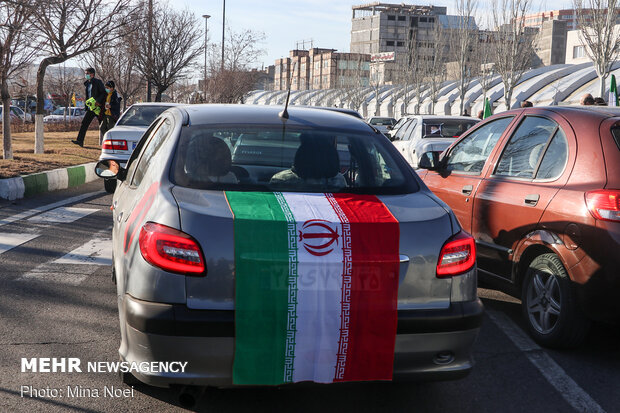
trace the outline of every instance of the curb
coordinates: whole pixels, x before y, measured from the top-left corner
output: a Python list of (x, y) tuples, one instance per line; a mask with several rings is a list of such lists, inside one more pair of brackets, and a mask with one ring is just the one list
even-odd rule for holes
[(96, 162), (90, 163), (33, 174), (21, 176), (13, 178), (0, 179), (0, 198), (8, 200), (14, 200), (32, 196), (36, 194), (68, 188), (81, 185), (85, 183), (92, 182), (98, 178), (94, 171)]

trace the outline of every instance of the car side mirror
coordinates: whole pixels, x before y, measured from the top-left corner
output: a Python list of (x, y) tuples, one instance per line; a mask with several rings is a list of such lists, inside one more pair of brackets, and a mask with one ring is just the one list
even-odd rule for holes
[(386, 130), (392, 130), (393, 128), (393, 126), (392, 125), (388, 125), (386, 128), (388, 129)]
[(126, 174), (126, 170), (120, 166), (118, 162), (114, 160), (102, 160), (97, 163), (95, 167), (95, 171), (96, 175), (102, 178), (109, 179), (113, 179), (124, 180)]
[(418, 168), (423, 169), (434, 171), (441, 169), (441, 164), (439, 160), (439, 152), (429, 151), (428, 152), (424, 152), (421, 156), (418, 164)]

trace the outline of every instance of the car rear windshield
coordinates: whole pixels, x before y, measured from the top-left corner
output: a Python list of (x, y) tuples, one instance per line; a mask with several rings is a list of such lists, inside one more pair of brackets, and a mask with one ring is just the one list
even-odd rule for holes
[(196, 125), (183, 128), (174, 157), (170, 179), (177, 185), (200, 189), (255, 191), (328, 192), (336, 193), (397, 194), (416, 192), (419, 188), (414, 173), (390, 143), (383, 136), (337, 130), (293, 129), (280, 126), (249, 127), (225, 126), (220, 127)]
[(122, 116), (119, 120), (118, 125), (131, 126), (148, 126), (164, 111), (170, 107), (168, 106), (160, 106), (150, 105), (148, 106), (131, 106)]
[(478, 122), (475, 120), (466, 120), (444, 119), (435, 119), (424, 121), (423, 126), (423, 138), (444, 137), (458, 137)]
[(383, 126), (384, 125), (389, 125), (391, 126), (395, 124), (396, 120), (392, 118), (371, 118), (369, 123), (372, 125), (379, 125)]

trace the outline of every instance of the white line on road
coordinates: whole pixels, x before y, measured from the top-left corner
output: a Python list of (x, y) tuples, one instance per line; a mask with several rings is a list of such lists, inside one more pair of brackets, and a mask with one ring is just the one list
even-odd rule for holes
[(86, 216), (99, 211), (99, 209), (87, 208), (64, 207), (61, 207), (45, 212), (39, 215), (29, 218), (28, 221), (38, 223), (71, 223)]
[(7, 233), (2, 233), (0, 236), (0, 254), (1, 254), (13, 248), (29, 241), (39, 236), (39, 234), (29, 234)]
[(110, 238), (93, 238), (88, 242), (59, 259), (54, 261), (55, 264), (81, 264), (104, 265), (112, 265), (112, 243)]
[(599, 404), (587, 393), (539, 346), (529, 337), (507, 316), (503, 313), (488, 309), (486, 309), (486, 313), (491, 319), (527, 357), (545, 378), (576, 411), (592, 413), (603, 413), (605, 412)]
[(20, 220), (25, 219), (37, 214), (44, 212), (69, 204), (78, 202), (84, 199), (98, 195), (105, 194), (101, 191), (96, 191), (68, 198), (58, 202), (46, 205), (32, 209), (24, 211), (18, 214), (0, 220), (0, 227)]

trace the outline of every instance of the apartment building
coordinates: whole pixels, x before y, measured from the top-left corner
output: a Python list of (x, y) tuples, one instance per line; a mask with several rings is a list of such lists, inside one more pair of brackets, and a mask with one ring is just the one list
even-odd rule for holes
[(309, 50), (291, 50), (288, 57), (276, 60), (274, 76), (274, 90), (287, 90), (290, 81), (292, 90), (328, 89), (342, 87), (368, 86), (369, 82), (370, 66), (370, 55), (361, 53), (341, 53), (333, 49), (313, 48)]

